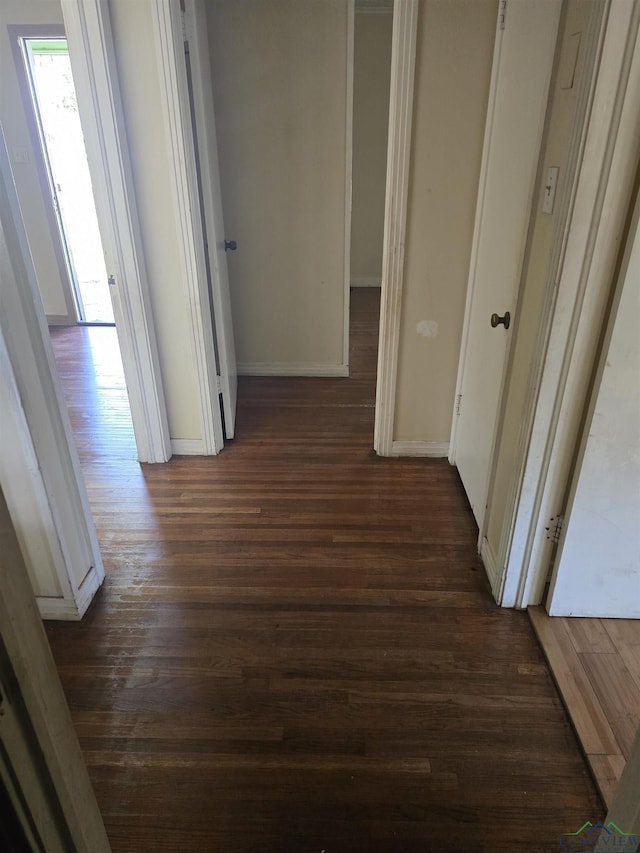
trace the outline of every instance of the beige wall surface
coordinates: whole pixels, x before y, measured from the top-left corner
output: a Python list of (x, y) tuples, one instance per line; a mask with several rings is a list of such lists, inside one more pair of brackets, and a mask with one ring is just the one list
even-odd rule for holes
[(238, 365), (247, 372), (247, 366), (281, 365), (290, 369), (341, 365), (343, 361), (345, 290), (345, 205), (347, 50), (348, 3), (344, 2), (285, 0), (214, 0), (207, 8), (226, 238), (237, 240), (238, 251), (227, 254)]
[(494, 0), (421, 0), (419, 9), (413, 121), (401, 327), (394, 440), (445, 443), (449, 441), (465, 303), (496, 24), (497, 4)]
[(171, 439), (202, 439), (195, 363), (190, 344), (191, 336), (187, 311), (187, 295), (181, 283), (180, 264), (177, 246), (178, 233), (170, 184), (167, 178), (170, 169), (167, 148), (157, 63), (152, 33), (151, 0), (111, 0), (110, 6), (117, 62), (146, 264), (170, 429)]
[(381, 279), (385, 196), (392, 27), (393, 17), (390, 9), (388, 13), (374, 13), (359, 12), (355, 14), (354, 43), (353, 130), (352, 221), (351, 226), (351, 279)]
[[(3, 0), (0, 4), (0, 119), (11, 159), (15, 182), (45, 312), (48, 317), (66, 318), (68, 314), (63, 283), (56, 256), (51, 228), (48, 220), (36, 163), (37, 154), (33, 149), (7, 27), (11, 25), (53, 24), (59, 26), (63, 23), (60, 3), (56, 0)], [(27, 151), (28, 162), (16, 162), (16, 153)]]
[[(514, 483), (519, 442), (529, 387), (529, 378), (546, 291), (550, 257), (554, 236), (559, 201), (567, 178), (566, 166), (577, 103), (579, 81), (584, 69), (584, 49), (587, 27), (592, 5), (581, 0), (570, 0), (567, 7), (567, 15), (561, 36), (559, 69), (552, 90), (546, 142), (543, 153), (543, 171), (539, 181), (546, 181), (546, 169), (554, 165), (560, 169), (553, 216), (541, 212), (542, 194), (539, 199), (530, 237), (526, 265), (516, 318), (515, 339), (510, 377), (506, 388), (503, 421), (497, 450), (495, 475), (488, 508), (487, 538), (494, 554), (498, 555), (503, 526), (510, 524), (510, 518), (504, 519), (509, 493)], [(579, 42), (583, 49), (578, 53), (577, 64), (572, 76), (577, 33), (582, 33)], [(569, 82), (573, 75), (573, 87)]]

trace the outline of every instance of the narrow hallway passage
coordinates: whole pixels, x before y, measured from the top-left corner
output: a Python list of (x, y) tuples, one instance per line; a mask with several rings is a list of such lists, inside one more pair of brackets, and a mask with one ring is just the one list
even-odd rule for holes
[(240, 379), (237, 436), (218, 458), (176, 457), (165, 465), (139, 466), (121, 414), (121, 387), (106, 373), (95, 382), (89, 378), (90, 343), (83, 328), (53, 333), (53, 341), (85, 473), (107, 574), (103, 587), (82, 623), (47, 623), (47, 632), (114, 851), (318, 851), (399, 851), (558, 851), (559, 835), (603, 818), (603, 809), (525, 613), (500, 610), (494, 603), (475, 549), (477, 530), (456, 472), (445, 460), (377, 458), (372, 449), (379, 291), (361, 288), (353, 292), (350, 379)]

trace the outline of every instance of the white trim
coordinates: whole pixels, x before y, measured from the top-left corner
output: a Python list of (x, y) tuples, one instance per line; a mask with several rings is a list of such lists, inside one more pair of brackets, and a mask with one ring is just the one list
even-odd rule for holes
[(383, 253), (380, 325), (374, 433), (374, 449), (380, 456), (388, 456), (392, 452), (404, 266), (404, 256), (413, 110), (413, 97), (419, 0), (405, 0), (394, 4), (393, 21), (389, 124)]
[[(81, 588), (86, 577), (93, 570), (98, 586), (105, 576), (96, 534), (67, 411), (59, 381), (30, 253), (3, 137), (0, 132), (0, 279), (2, 283), (2, 299), (0, 303), (0, 352), (6, 400), (5, 422), (19, 438), (19, 447), (0, 444), (0, 454), (22, 453), (30, 487), (19, 481), (20, 466), (3, 466), (4, 472), (13, 472), (11, 481), (2, 483), (5, 494), (12, 497), (14, 507), (21, 501), (21, 519), (27, 519), (27, 527), (35, 526), (34, 539), (45, 544), (39, 553), (46, 554), (48, 572), (55, 577), (62, 596), (74, 605), (80, 617), (86, 607)], [(37, 565), (31, 568), (37, 577)]]
[(450, 445), (446, 442), (442, 443), (422, 441), (393, 441), (390, 456), (395, 457), (419, 457), (440, 458), (447, 457)]
[(81, 620), (100, 587), (103, 578), (92, 566), (79, 588), (77, 592), (75, 601), (60, 597), (35, 596), (37, 604), (42, 619), (76, 621)]
[(77, 326), (77, 319), (74, 315), (73, 317), (65, 315), (50, 315), (46, 314), (47, 326)]
[(355, 16), (355, 0), (348, 0), (347, 9), (346, 105), (345, 128), (345, 219), (344, 242), (344, 295), (343, 318), (343, 363), (348, 375), (349, 367), (350, 344), (349, 340), (350, 330), (351, 242), (352, 208), (353, 145), (353, 103), (354, 81)]
[(99, 223), (108, 274), (113, 277), (112, 298), (139, 460), (149, 462), (163, 462), (170, 458), (169, 428), (137, 209), (116, 66), (108, 4), (107, 0), (61, 0), (62, 10)]
[(494, 598), (497, 598), (501, 580), (501, 573), (498, 567), (497, 559), (487, 538), (483, 537), (480, 547), (480, 556), (484, 566), (491, 588)]
[(52, 325), (75, 325), (78, 321), (78, 313), (69, 265), (63, 243), (62, 224), (56, 213), (51, 189), (49, 172), (37, 115), (36, 97), (31, 85), (30, 76), (20, 43), (22, 39), (39, 38), (65, 38), (64, 26), (58, 24), (32, 25), (8, 25), (8, 29), (17, 77), (34, 158), (34, 162), (39, 181), (43, 205), (58, 269), (63, 296), (67, 311), (66, 315), (47, 315), (47, 324)]
[(349, 365), (325, 363), (259, 362), (238, 362), (238, 376), (272, 376), (295, 377), (349, 377)]
[(173, 454), (178, 455), (203, 455), (203, 442), (199, 439), (171, 439), (171, 446)]
[(556, 293), (555, 308), (550, 330), (514, 526), (514, 533), (506, 570), (503, 605), (524, 607), (541, 601), (552, 546), (544, 534), (549, 518), (562, 512), (569, 470), (573, 459), (612, 278), (627, 215), (638, 161), (637, 127), (640, 123), (640, 42), (638, 35), (640, 4), (612, 3), (607, 6), (606, 28), (572, 215)]
[(382, 281), (381, 277), (354, 277), (356, 278), (351, 278), (350, 285), (353, 288), (358, 288), (362, 287), (366, 288), (381, 287)]
[(217, 368), (214, 344), (211, 307), (207, 279), (197, 174), (188, 88), (180, 5), (172, 0), (154, 0), (151, 6), (163, 112), (165, 123), (167, 151), (170, 165), (169, 174), (176, 215), (176, 245), (180, 253), (182, 282), (188, 300), (187, 307), (191, 334), (190, 342), (196, 368), (196, 382), (204, 451), (205, 455), (216, 454), (222, 450), (224, 442), (217, 384)]
[(109, 843), (42, 623), (9, 513), (0, 492), (0, 636), (10, 664), (11, 678), (3, 666), (3, 747), (13, 768), (12, 782), (18, 790), (26, 811), (30, 813), (42, 842), (36, 849), (105, 853), (110, 850)]

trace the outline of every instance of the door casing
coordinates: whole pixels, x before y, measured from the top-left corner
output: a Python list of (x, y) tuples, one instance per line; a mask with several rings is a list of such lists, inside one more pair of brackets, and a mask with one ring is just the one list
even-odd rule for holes
[(47, 25), (9, 25), (8, 29), (16, 72), (26, 120), (47, 221), (56, 259), (56, 264), (61, 283), (66, 310), (66, 315), (47, 315), (49, 325), (71, 325), (77, 323), (79, 319), (71, 278), (71, 273), (51, 196), (51, 189), (47, 166), (44, 157), (30, 87), (20, 44), (22, 38), (65, 38), (64, 26), (49, 24)]

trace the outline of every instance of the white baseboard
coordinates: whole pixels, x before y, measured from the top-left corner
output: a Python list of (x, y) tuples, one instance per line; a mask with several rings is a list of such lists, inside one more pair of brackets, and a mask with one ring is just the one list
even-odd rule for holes
[(494, 597), (499, 604), (498, 598), (500, 590), (501, 580), (500, 573), (496, 557), (486, 537), (484, 537), (481, 546), (480, 555), (487, 574)]
[(202, 439), (171, 439), (171, 450), (174, 455), (204, 455), (204, 447)]
[(79, 621), (81, 618), (78, 607), (73, 601), (61, 597), (57, 598), (43, 597), (37, 596), (36, 601), (42, 620)]
[(104, 579), (104, 575), (100, 574), (92, 567), (83, 581), (78, 592), (78, 600), (61, 597), (52, 597), (36, 596), (36, 602), (42, 619), (47, 620), (74, 621), (80, 621), (84, 615)]
[(350, 279), (350, 287), (381, 287), (381, 277), (368, 278), (364, 277), (356, 277)]
[(78, 324), (75, 317), (71, 315), (46, 315), (47, 326), (74, 326)]
[(396, 457), (421, 457), (440, 458), (447, 457), (450, 444), (446, 443), (419, 441), (395, 441), (392, 443), (391, 456)]
[(243, 376), (272, 376), (295, 377), (349, 377), (349, 366), (344, 364), (306, 363), (265, 363), (238, 363), (237, 367), (238, 375)]

